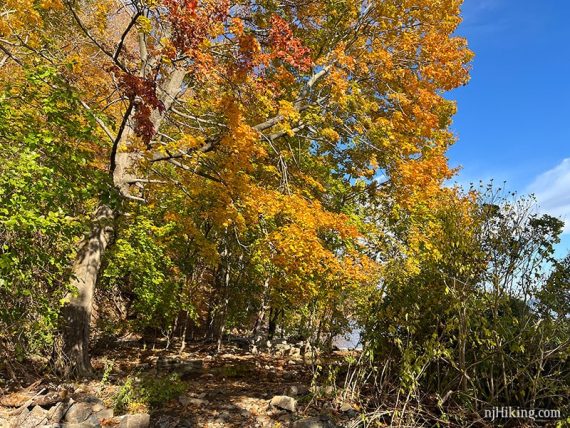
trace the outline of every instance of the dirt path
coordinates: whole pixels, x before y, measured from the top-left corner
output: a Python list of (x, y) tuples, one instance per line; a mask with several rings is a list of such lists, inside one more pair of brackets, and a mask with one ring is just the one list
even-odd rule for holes
[[(105, 419), (100, 422), (103, 427), (117, 425), (117, 414), (150, 414), (150, 426), (163, 428), (188, 427), (318, 427), (341, 426), (343, 414), (335, 410), (330, 401), (311, 390), (313, 372), (311, 363), (298, 355), (278, 356), (267, 353), (251, 353), (233, 346), (227, 346), (218, 354), (213, 345), (194, 344), (181, 353), (156, 347), (152, 350), (136, 341), (114, 345), (99, 351), (93, 359), (95, 374), (94, 379), (68, 384), (58, 384), (57, 379), (38, 379), (35, 386), (24, 394), (20, 391), (9, 391), (0, 401), (0, 413), (5, 415), (19, 406), (25, 405), (27, 399), (42, 388), (54, 391), (69, 391), (69, 397), (76, 402), (81, 402), (98, 399), (109, 409), (114, 409), (115, 419)], [(269, 405), (274, 396), (285, 396), (281, 401), (286, 404)]]

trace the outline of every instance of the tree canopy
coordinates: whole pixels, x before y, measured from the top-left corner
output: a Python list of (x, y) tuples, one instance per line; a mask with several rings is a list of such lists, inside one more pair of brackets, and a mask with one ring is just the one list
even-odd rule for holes
[[(0, 298), (0, 351), (6, 358), (57, 347), (54, 365), (71, 376), (90, 372), (90, 337), (159, 330), (169, 338), (204, 337), (221, 341), (228, 330), (272, 336), (278, 330), (325, 346), (358, 322), (371, 351), (401, 360), (397, 373), (404, 384), (443, 394), (442, 381), (455, 390), (479, 389), (482, 399), (496, 402), (510, 394), (510, 386), (476, 385), (473, 376), (498, 376), (495, 365), (479, 369), (477, 358), (507, 342), (511, 352), (524, 354), (524, 339), (539, 331), (549, 340), (563, 340), (559, 320), (567, 318), (567, 261), (555, 263), (552, 275), (541, 283), (544, 265), (552, 262), (552, 247), (562, 229), (557, 219), (529, 215), (523, 202), (485, 200), (489, 193), (443, 186), (456, 172), (448, 165), (446, 151), (457, 139), (449, 127), (457, 107), (445, 93), (468, 83), (472, 53), (456, 31), (461, 19), (461, 0), (280, 0), (1, 0), (0, 5)], [(504, 333), (519, 315), (539, 330)], [(442, 357), (454, 362), (423, 378), (423, 370)], [(498, 355), (516, 360), (509, 375), (518, 376), (516, 368), (529, 362), (503, 350)], [(537, 320), (541, 317), (550, 321), (548, 332)], [(485, 334), (472, 338), (478, 328)]]

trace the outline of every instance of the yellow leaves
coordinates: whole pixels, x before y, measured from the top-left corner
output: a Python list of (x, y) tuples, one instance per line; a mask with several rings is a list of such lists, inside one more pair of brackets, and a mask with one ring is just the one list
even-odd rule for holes
[(72, 72), (75, 73), (80, 73), (82, 70), (82, 66), (84, 62), (84, 60), (82, 56), (76, 53), (70, 55), (67, 60)]
[[(319, 181), (307, 174), (299, 174), (301, 179), (311, 188), (320, 192), (325, 192), (326, 190), (325, 188)], [(310, 197), (313, 196), (308, 192), (305, 193)]]
[(178, 151), (190, 151), (193, 149), (198, 148), (203, 146), (205, 142), (204, 136), (199, 136), (197, 137), (190, 134), (184, 134), (179, 140), (172, 142), (167, 143), (164, 147), (164, 152), (168, 151), (172, 153), (176, 153)]
[(40, 3), (40, 7), (45, 10), (63, 10), (64, 6), (62, 0), (42, 0)]
[(279, 100), (279, 114), (287, 120), (292, 122), (300, 120), (300, 115), (292, 102), (285, 100)]
[(346, 107), (346, 95), (349, 85), (346, 79), (346, 73), (339, 68), (335, 68), (331, 70), (331, 71), (327, 80), (331, 86), (331, 94), (335, 102), (339, 103), (342, 107)]
[(379, 164), (377, 159), (377, 155), (375, 154), (374, 153), (371, 157), (369, 162), (371, 167), (375, 170), (379, 168)]
[(334, 142), (338, 141), (340, 137), (338, 133), (333, 129), (328, 127), (321, 130), (321, 135), (326, 139), (332, 142)]
[(335, 49), (333, 55), (336, 64), (344, 67), (349, 70), (353, 70), (357, 63), (357, 60), (352, 56), (347, 54), (346, 44), (342, 41)]
[(152, 28), (152, 24), (151, 20), (147, 17), (142, 15), (137, 18), (137, 25), (140, 32), (144, 34), (148, 34), (151, 32)]
[(34, 31), (44, 23), (39, 12), (36, 8), (33, 0), (5, 0), (5, 12), (0, 17), (0, 34), (3, 38), (18, 34), (24, 30), (28, 35), (28, 42), (35, 46), (37, 42), (37, 35)]

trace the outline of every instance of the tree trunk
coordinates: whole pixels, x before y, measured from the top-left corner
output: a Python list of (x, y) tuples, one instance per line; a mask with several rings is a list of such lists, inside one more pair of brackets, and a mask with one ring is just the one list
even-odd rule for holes
[[(72, 269), (71, 287), (78, 290), (69, 296), (69, 301), (62, 310), (63, 328), (63, 356), (64, 371), (67, 376), (81, 376), (89, 373), (91, 369), (89, 354), (89, 329), (95, 288), (103, 256), (113, 232), (113, 225), (116, 215), (109, 206), (100, 205), (95, 214), (89, 236), (82, 242)], [(126, 199), (144, 201), (144, 199), (131, 193), (132, 186), (136, 184), (136, 165), (143, 155), (131, 147), (134, 134), (133, 104), (131, 103), (126, 111), (118, 133), (113, 143), (110, 162), (110, 171), (115, 189)], [(157, 94), (165, 109), (154, 109), (151, 113), (151, 121), (154, 129), (158, 131), (166, 113), (182, 90), (182, 84), (186, 73), (184, 69), (174, 68), (158, 87)]]
[(64, 372), (67, 377), (74, 376), (83, 376), (89, 373), (91, 369), (89, 354), (89, 336), (94, 292), (104, 252), (112, 237), (115, 214), (107, 205), (102, 205), (96, 210), (89, 235), (83, 240), (75, 262), (72, 269), (72, 275), (71, 286), (74, 290), (67, 295), (68, 300), (63, 309), (63, 334)]
[(263, 289), (261, 303), (259, 308), (254, 326), (252, 330), (252, 336), (254, 341), (258, 341), (258, 337), (262, 328), (263, 328), (267, 310), (269, 306), (269, 278), (266, 278), (263, 285)]

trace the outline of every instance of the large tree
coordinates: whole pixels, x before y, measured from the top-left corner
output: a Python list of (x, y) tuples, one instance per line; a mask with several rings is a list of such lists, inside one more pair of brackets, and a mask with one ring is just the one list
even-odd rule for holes
[[(105, 252), (110, 242), (118, 214), (133, 203), (160, 203), (159, 195), (171, 189), (185, 193), (201, 214), (229, 234), (257, 227), (263, 247), (259, 250), (291, 288), (316, 275), (330, 282), (342, 274), (358, 278), (370, 263), (358, 250), (358, 222), (345, 212), (346, 195), (367, 188), (374, 194), (389, 187), (398, 204), (419, 205), (451, 175), (444, 152), (455, 139), (448, 129), (455, 107), (442, 93), (467, 82), (471, 54), (464, 40), (453, 35), (459, 21), (460, 0), (310, 1), (82, 0), (2, 1), (0, 49), (6, 54), (1, 65), (12, 74), (44, 62), (57, 69), (65, 85), (76, 94), (82, 107), (97, 121), (108, 143), (98, 155), (100, 166), (108, 170), (112, 184), (96, 210), (89, 231), (78, 249), (71, 279), (74, 292), (65, 308), (65, 350), (70, 374), (89, 372), (88, 340), (93, 294)], [(218, 248), (220, 257), (228, 257), (227, 249)], [(197, 228), (188, 225), (188, 232), (199, 234)]]

